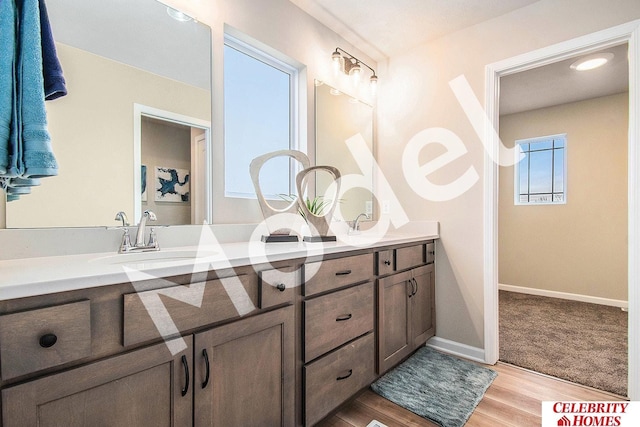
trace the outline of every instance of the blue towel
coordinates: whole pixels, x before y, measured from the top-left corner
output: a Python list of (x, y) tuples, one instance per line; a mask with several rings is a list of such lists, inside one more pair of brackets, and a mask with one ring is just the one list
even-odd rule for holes
[[(59, 63), (57, 59), (43, 0), (0, 0), (0, 84), (0, 186), (7, 194), (7, 200), (16, 200), (20, 194), (29, 194), (31, 186), (39, 185), (39, 178), (57, 175), (58, 169), (57, 163), (52, 151), (46, 118), (44, 78), (43, 69), (46, 69), (49, 95), (53, 97), (63, 96), (66, 92)], [(47, 67), (43, 66), (43, 51), (47, 57)], [(41, 37), (41, 30), (46, 33)]]
[(58, 59), (53, 36), (48, 17), (46, 6), (44, 0), (39, 0), (41, 42), (43, 65), (43, 72), (45, 100), (54, 100), (67, 94), (66, 83), (63, 74), (62, 68)]
[(10, 144), (10, 136), (13, 111), (14, 93), (15, 48), (16, 44), (15, 26), (16, 14), (13, 0), (0, 0), (0, 49), (0, 176), (9, 176), (9, 170), (12, 163), (12, 155), (14, 151)]
[(20, 117), (22, 125), (22, 145), (23, 177), (44, 177), (57, 175), (58, 165), (51, 149), (50, 138), (47, 126), (44, 91), (42, 52), (40, 29), (40, 17), (38, 0), (18, 0), (17, 4), (23, 3), (20, 12), (20, 54), (17, 73), (20, 90)]

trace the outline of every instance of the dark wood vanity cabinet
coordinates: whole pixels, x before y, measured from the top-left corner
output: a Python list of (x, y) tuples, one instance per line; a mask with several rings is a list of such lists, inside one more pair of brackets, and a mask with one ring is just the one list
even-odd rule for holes
[(307, 262), (290, 260), (277, 263), (206, 272), (195, 276), (177, 276), (132, 284), (127, 283), (0, 302), (0, 384), (2, 427), (107, 425), (111, 426), (313, 426), (435, 335), (434, 245), (431, 240), (317, 257)]
[(294, 414), (295, 397), (294, 376), (294, 308), (290, 306), (264, 314), (245, 319), (231, 324), (195, 334), (194, 411), (194, 427), (255, 426), (291, 426), (295, 425)]
[[(378, 279), (378, 374), (382, 374), (403, 360), (435, 334), (435, 290), (434, 267), (433, 262), (415, 267), (416, 264), (424, 264), (427, 259), (427, 245), (419, 245), (395, 250), (395, 265), (405, 269), (394, 274)], [(429, 249), (433, 250), (431, 245)]]
[[(207, 426), (252, 425), (295, 426), (295, 315), (293, 305), (294, 291), (299, 289), (300, 277), (291, 266), (285, 266), (287, 271), (242, 269), (235, 276), (224, 271), (224, 277), (206, 277), (187, 286), (189, 278), (159, 279), (159, 284), (176, 282), (176, 286), (158, 287), (155, 282), (148, 282), (140, 292), (131, 292), (131, 287), (125, 284), (97, 289), (45, 296), (0, 305), (12, 311), (0, 314), (0, 335), (2, 418), (1, 427), (50, 426), (73, 427), (100, 425), (113, 427), (156, 426)], [(174, 322), (172, 328), (184, 336), (164, 341), (154, 320)], [(53, 306), (46, 306), (57, 299), (64, 303)]]
[(192, 391), (192, 337), (184, 337), (185, 349), (173, 355), (165, 343), (158, 344), (17, 385), (2, 390), (2, 427), (25, 427), (30, 426), (53, 427), (118, 426), (170, 426), (181, 427), (191, 425), (193, 396)]

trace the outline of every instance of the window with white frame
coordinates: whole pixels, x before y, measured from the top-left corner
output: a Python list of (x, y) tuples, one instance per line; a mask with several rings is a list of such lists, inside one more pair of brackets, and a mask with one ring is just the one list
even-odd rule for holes
[[(298, 83), (298, 69), (238, 39), (225, 35), (224, 58), (224, 132), (225, 170), (225, 197), (256, 198), (249, 172), (250, 161), (259, 155), (278, 150), (297, 149), (296, 132), (296, 90)], [(289, 157), (278, 157), (267, 162), (261, 170), (260, 181), (262, 191), (266, 198), (278, 199), (280, 194), (291, 194), (295, 192), (294, 167)]]
[(567, 160), (566, 151), (566, 134), (549, 136), (515, 141), (524, 157), (515, 165), (515, 205), (550, 204), (566, 204), (566, 164)]

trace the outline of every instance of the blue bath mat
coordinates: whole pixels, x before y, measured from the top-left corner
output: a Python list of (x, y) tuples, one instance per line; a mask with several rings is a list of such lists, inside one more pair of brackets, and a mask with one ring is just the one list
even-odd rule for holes
[(460, 427), (464, 425), (482, 398), (485, 392), (497, 375), (495, 371), (439, 352), (427, 347), (422, 347), (408, 359), (371, 385), (372, 391), (418, 415), (444, 427)]

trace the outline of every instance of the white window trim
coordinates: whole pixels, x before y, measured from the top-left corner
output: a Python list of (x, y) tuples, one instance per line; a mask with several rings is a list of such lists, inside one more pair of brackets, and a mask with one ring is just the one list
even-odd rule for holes
[[(273, 67), (290, 75), (290, 84), (289, 88), (290, 98), (289, 103), (290, 107), (289, 122), (289, 149), (296, 150), (301, 150), (301, 145), (299, 136), (300, 120), (300, 104), (299, 100), (300, 72), (299, 68), (295, 65), (277, 58), (273, 55), (255, 46), (249, 42), (226, 33), (224, 35), (224, 44), (230, 47), (250, 56), (255, 59)], [(257, 199), (256, 193), (243, 193), (227, 191), (226, 179), (225, 177), (224, 188), (224, 198)], [(298, 165), (292, 162), (289, 178), (289, 194), (293, 194), (297, 193), (295, 181), (295, 177), (299, 170)], [(223, 138), (224, 166), (226, 169), (226, 137)], [(270, 195), (265, 195), (265, 199), (270, 200), (281, 200), (283, 199)]]
[(514, 183), (514, 204), (520, 206), (556, 205), (563, 205), (567, 203), (567, 165), (568, 151), (567, 133), (546, 136), (521, 139), (515, 141), (515, 146), (519, 147), (521, 144), (528, 143), (530, 144), (545, 141), (552, 139), (564, 139), (563, 177), (563, 192), (564, 196), (562, 201), (540, 202), (520, 202), (520, 191), (519, 174), (520, 162), (518, 161), (521, 151), (522, 150), (514, 150), (514, 154), (516, 157), (513, 173)]

